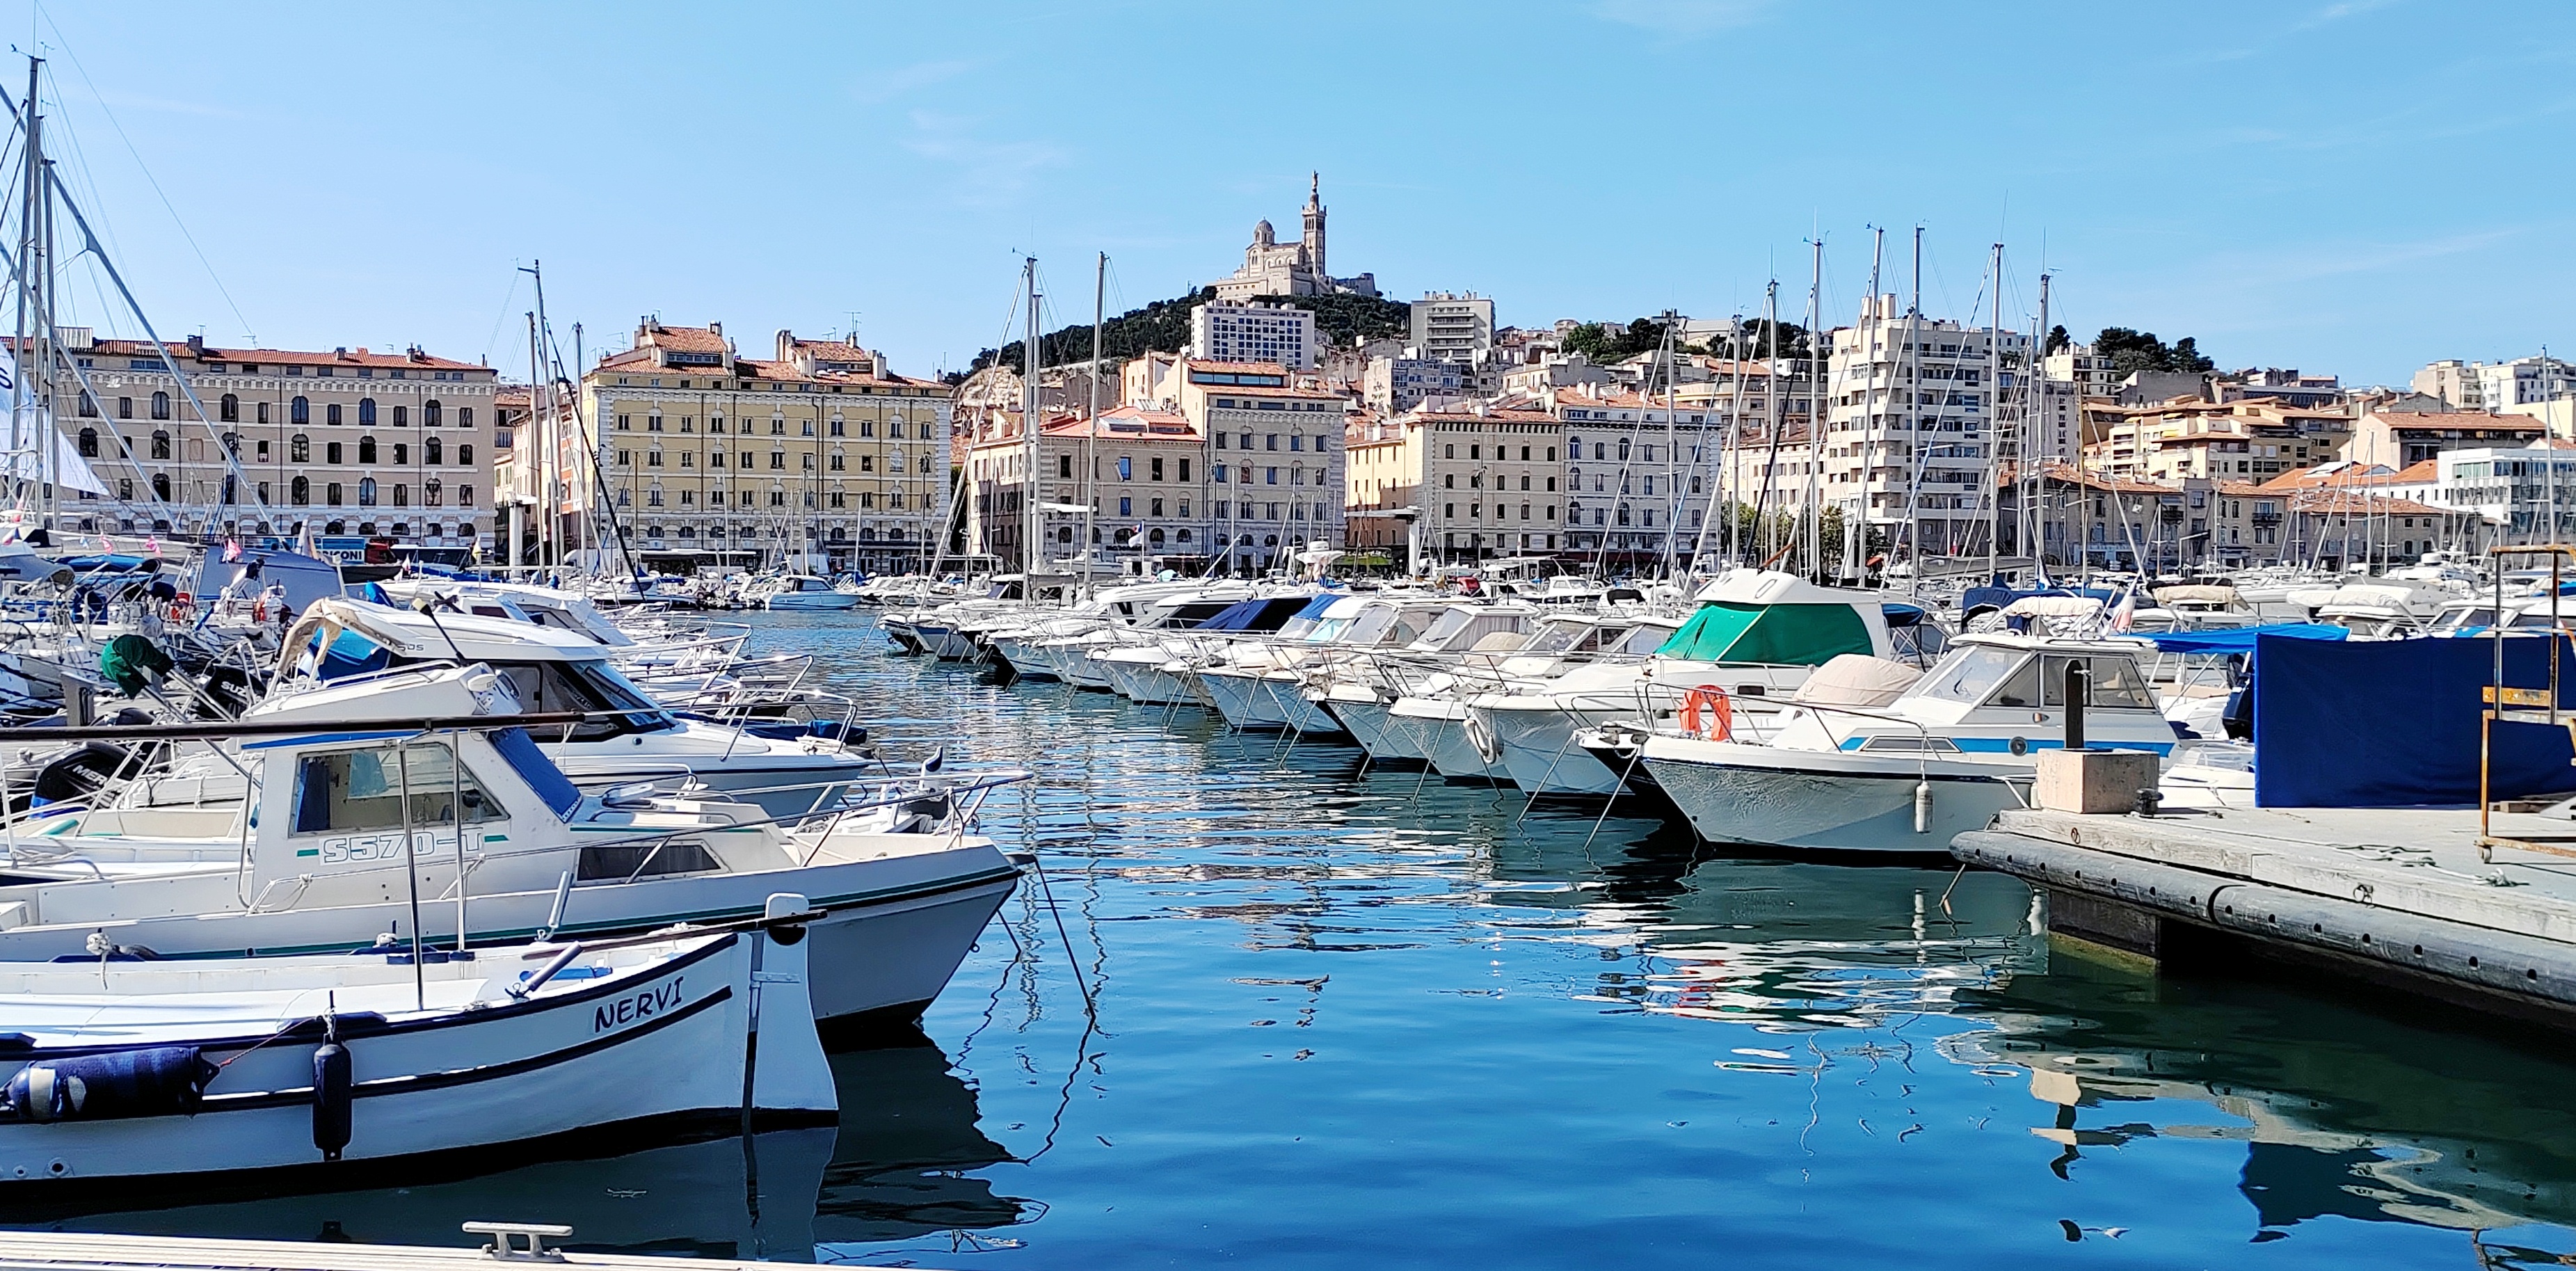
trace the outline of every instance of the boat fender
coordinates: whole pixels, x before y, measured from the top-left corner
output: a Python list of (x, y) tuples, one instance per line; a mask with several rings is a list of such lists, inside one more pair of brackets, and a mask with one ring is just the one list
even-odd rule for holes
[(312, 1056), (313, 1080), (312, 1138), (326, 1161), (338, 1161), (352, 1134), (353, 1109), (351, 1060), (348, 1050), (336, 1042), (327, 1042), (315, 1049)]
[(116, 1119), (170, 1115), (193, 1115), (199, 1108), (206, 1085), (222, 1071), (194, 1047), (158, 1047), (41, 1061), (27, 1065), (11, 1078), (0, 1098), (0, 1114), (21, 1121), (43, 1122)]

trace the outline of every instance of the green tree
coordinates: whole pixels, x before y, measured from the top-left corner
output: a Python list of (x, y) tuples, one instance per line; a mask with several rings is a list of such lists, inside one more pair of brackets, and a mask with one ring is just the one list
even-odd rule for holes
[(2117, 327), (2101, 329), (2094, 342), (2095, 354), (2109, 358), (2114, 375), (2124, 375), (2138, 371), (2204, 373), (2215, 369), (2212, 360), (2200, 354), (2193, 337), (2184, 337), (2169, 346), (2152, 333)]

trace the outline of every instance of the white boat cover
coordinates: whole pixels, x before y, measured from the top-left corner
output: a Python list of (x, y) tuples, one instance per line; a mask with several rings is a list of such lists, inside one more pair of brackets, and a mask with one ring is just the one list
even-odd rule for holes
[(1792, 695), (1792, 702), (1815, 705), (1863, 708), (1883, 706), (1893, 701), (1922, 676), (1922, 670), (1902, 663), (1862, 654), (1840, 654), (1816, 669)]

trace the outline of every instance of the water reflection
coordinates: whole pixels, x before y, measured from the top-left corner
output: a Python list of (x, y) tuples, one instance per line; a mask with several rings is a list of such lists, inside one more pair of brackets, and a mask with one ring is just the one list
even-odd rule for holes
[(159, 1191), (82, 1206), (0, 1208), (0, 1224), (56, 1230), (455, 1246), (465, 1242), (459, 1224), (476, 1219), (568, 1224), (576, 1234), (564, 1247), (589, 1251), (810, 1262), (818, 1242), (879, 1242), (1016, 1225), (1030, 1206), (962, 1173), (1004, 1162), (1011, 1154), (980, 1132), (976, 1097), (935, 1045), (916, 1043), (833, 1055), (832, 1065), (843, 1108), (839, 1126), (659, 1146), (614, 1156), (566, 1159), (456, 1178), (416, 1171), (407, 1186), (277, 1196), (269, 1183), (234, 1190)]
[(2545, 1055), (2284, 986), (2168, 976), (2060, 948), (2045, 975), (2025, 975), (1960, 995), (1959, 1010), (1991, 1021), (1992, 1029), (1954, 1035), (1944, 1048), (1960, 1063), (2028, 1068), (2034, 1158), (2062, 1176), (2084, 1169), (2088, 1153), (2157, 1137), (2245, 1143), (2240, 1185), (2256, 1240), (2323, 1217), (2477, 1230), (2576, 1222), (2576, 1068)]

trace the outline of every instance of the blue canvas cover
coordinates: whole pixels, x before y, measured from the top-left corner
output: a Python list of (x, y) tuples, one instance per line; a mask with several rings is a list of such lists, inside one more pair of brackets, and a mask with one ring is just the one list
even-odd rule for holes
[(2340, 641), (2348, 638), (2348, 628), (2333, 624), (2309, 623), (2283, 623), (2240, 627), (2161, 633), (2140, 633), (2162, 652), (2192, 654), (2253, 654), (2261, 637), (2268, 636), (2304, 640)]
[[(2258, 636), (2255, 718), (2257, 804), (2266, 807), (2475, 806), (2479, 796), (2480, 731), (2484, 688), (2492, 682), (2495, 645), (2489, 638), (2334, 641)], [(2493, 724), (2490, 796), (2502, 800), (2576, 788), (2576, 750), (2567, 727), (2505, 720)], [(2548, 659), (2558, 642), (2537, 636), (2504, 639), (2507, 686), (2536, 688), (2548, 685)], [(2576, 695), (2576, 658), (2561, 652), (2562, 707)]]
[(1313, 609), (1313, 604), (1292, 596), (1239, 601), (1198, 624), (1197, 629), (1211, 631), (1274, 631), (1293, 618)]
[(1317, 595), (1310, 600), (1291, 617), (1291, 621), (1299, 619), (1320, 619), (1327, 610), (1334, 604), (1349, 597), (1348, 593), (1327, 591)]

